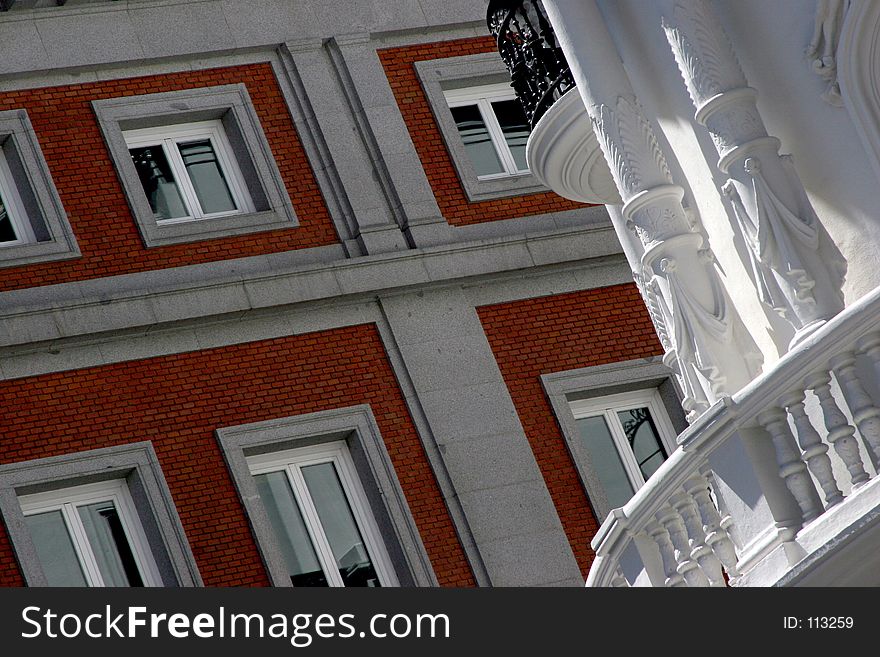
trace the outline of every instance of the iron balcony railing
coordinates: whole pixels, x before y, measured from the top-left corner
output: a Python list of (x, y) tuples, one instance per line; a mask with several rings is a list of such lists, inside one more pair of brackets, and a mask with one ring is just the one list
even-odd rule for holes
[(487, 12), (487, 22), (489, 30), (495, 38), (499, 52), (510, 73), (512, 87), (522, 105), (531, 127), (535, 125), (558, 98), (576, 85), (541, 2), (537, 0), (490, 0)]

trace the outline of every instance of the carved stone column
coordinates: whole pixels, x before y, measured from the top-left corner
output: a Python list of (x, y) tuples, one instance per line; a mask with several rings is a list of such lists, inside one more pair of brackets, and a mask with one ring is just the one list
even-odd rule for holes
[(668, 346), (668, 364), (676, 366), (687, 394), (686, 406), (693, 416), (720, 397), (736, 392), (757, 374), (762, 357), (723, 287), (715, 267), (713, 254), (700, 233), (693, 230), (682, 203), (684, 190), (674, 182), (652, 126), (637, 103), (631, 84), (594, 0), (545, 0), (544, 5), (561, 45), (624, 204), (621, 215), (628, 229), (635, 231), (644, 249), (637, 278), (660, 335)]
[(696, 110), (695, 120), (709, 129), (719, 155), (718, 168), (731, 177), (722, 189), (731, 204), (741, 234), (748, 250), (750, 265), (761, 301), (787, 319), (797, 330), (793, 344), (843, 309), (842, 285), (847, 264), (829, 238), (818, 218), (792, 165), (790, 157), (779, 155), (780, 141), (768, 133), (756, 105), (757, 92), (749, 87), (725, 32), (705, 0), (677, 0), (671, 16), (663, 19), (664, 29)]

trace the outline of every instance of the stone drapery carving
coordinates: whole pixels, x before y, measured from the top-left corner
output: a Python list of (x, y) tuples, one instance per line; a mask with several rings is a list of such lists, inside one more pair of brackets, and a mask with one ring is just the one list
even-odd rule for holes
[(768, 134), (756, 104), (757, 93), (749, 86), (726, 34), (705, 0), (687, 2), (676, 2), (672, 19), (663, 18), (663, 27), (696, 110), (695, 119), (708, 128), (719, 155), (718, 169), (731, 176), (722, 189), (731, 204), (736, 221), (735, 229), (741, 234), (747, 248), (748, 260), (761, 301), (787, 319), (796, 330), (795, 341), (844, 308), (841, 288), (847, 265), (831, 242), (812, 207), (788, 157), (779, 155), (780, 141)]
[[(667, 355), (663, 360), (678, 373), (685, 398), (683, 405), (691, 418), (707, 409), (711, 402), (734, 391), (754, 376), (760, 368), (761, 355), (734, 308), (715, 269), (714, 257), (682, 203), (684, 192), (673, 180), (664, 155), (652, 127), (633, 96), (620, 96), (613, 107), (602, 103), (590, 108), (591, 120), (625, 203), (622, 210), (628, 228), (635, 232), (644, 248), (640, 272), (635, 276)], [(731, 352), (731, 345), (736, 345), (737, 354)]]
[(842, 107), (843, 103), (840, 92), (837, 70), (837, 49), (839, 44), (843, 21), (850, 4), (850, 0), (817, 0), (813, 35), (806, 52), (814, 72), (828, 84), (821, 97), (831, 105)]

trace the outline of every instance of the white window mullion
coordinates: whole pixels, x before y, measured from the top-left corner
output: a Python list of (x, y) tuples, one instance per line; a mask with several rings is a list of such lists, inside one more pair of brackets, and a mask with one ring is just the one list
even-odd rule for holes
[(67, 528), (72, 540), (88, 585), (94, 587), (104, 587), (104, 582), (91, 546), (75, 505), (71, 503), (65, 503), (61, 508)]
[(170, 165), (174, 174), (179, 189), (190, 212), (190, 216), (195, 219), (203, 218), (204, 214), (197, 196), (191, 182), (175, 139), (169, 138), (163, 140), (163, 145)]
[(616, 445), (620, 457), (634, 490), (638, 490), (645, 482), (635, 457), (617, 413), (617, 409), (610, 409), (604, 413), (605, 419)]
[(233, 152), (226, 133), (216, 129), (211, 136), (211, 143), (224, 175), (227, 184), (239, 211), (254, 212), (255, 208), (244, 183), (244, 178), (237, 161), (229, 155)]
[(144, 586), (161, 586), (161, 580), (155, 559), (150, 549), (145, 535), (142, 530), (138, 531), (140, 525), (132, 526), (131, 520), (137, 519), (137, 513), (127, 487), (120, 488), (118, 495), (114, 495), (112, 500), (115, 507), (127, 541), (135, 560), (135, 564), (141, 577)]
[(390, 563), (390, 558), (379, 535), (375, 531), (376, 523), (372, 513), (363, 503), (366, 498), (363, 488), (353, 473), (349, 471), (349, 464), (340, 459), (332, 461), (334, 465), (345, 495), (348, 501), (369, 556), (382, 586), (395, 586), (399, 583), (395, 574), (387, 568), (386, 564)]
[(492, 99), (488, 98), (484, 98), (479, 102), (484, 121), (491, 136), (503, 165), (507, 173), (512, 175), (518, 173), (518, 169), (516, 163), (508, 146), (506, 139), (495, 114), (494, 109), (491, 104)]
[(320, 561), (329, 585), (336, 587), (343, 587), (344, 583), (339, 572), (334, 554), (324, 531), (320, 518), (309, 493), (307, 485), (298, 465), (290, 465), (287, 469), (288, 477), (292, 487), (314, 547)]

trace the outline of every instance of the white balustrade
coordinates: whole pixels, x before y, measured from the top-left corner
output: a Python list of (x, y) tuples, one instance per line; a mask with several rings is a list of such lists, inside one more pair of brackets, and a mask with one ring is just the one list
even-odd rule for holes
[[(625, 550), (634, 542), (648, 577), (630, 578), (625, 585), (650, 583), (655, 586), (721, 586), (749, 580), (760, 563), (773, 563), (772, 568), (789, 568), (806, 556), (799, 542), (804, 535), (811, 542), (823, 526), (834, 532), (832, 510), (850, 513), (849, 498), (870, 487), (880, 461), (880, 335), (880, 287), (805, 338), (768, 371), (732, 397), (717, 403), (679, 437), (679, 447), (628, 503), (610, 515), (591, 544), (598, 555), (587, 581), (587, 586), (622, 586), (620, 564)], [(764, 529), (755, 526), (754, 503), (730, 509), (720, 507), (719, 470), (710, 469), (715, 454), (727, 454), (730, 440), (761, 448), (744, 450), (743, 465), (754, 469), (751, 476), (721, 478), (732, 500), (765, 499)], [(783, 561), (763, 561), (776, 550), (782, 550)], [(742, 546), (737, 527), (747, 527), (747, 544)], [(799, 523), (790, 519), (799, 510), (802, 518)], [(752, 488), (728, 490), (739, 483)]]

